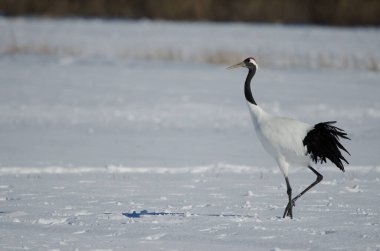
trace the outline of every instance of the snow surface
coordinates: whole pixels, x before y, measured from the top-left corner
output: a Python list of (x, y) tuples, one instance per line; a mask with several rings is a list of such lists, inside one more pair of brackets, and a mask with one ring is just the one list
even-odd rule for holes
[[(301, 26), (158, 22), (140, 21), (62, 19), (0, 18), (0, 249), (86, 250), (90, 249), (123, 250), (380, 250), (380, 205), (379, 201), (380, 163), (379, 145), (380, 139), (380, 58), (379, 54), (380, 32), (379, 28), (336, 28)], [(253, 81), (254, 99), (268, 111), (277, 115), (294, 117), (309, 123), (334, 120), (349, 133), (352, 140), (344, 142), (351, 154), (345, 174), (330, 164), (317, 167), (325, 179), (296, 203), (293, 220), (281, 218), (287, 199), (284, 179), (272, 159), (265, 153), (255, 135), (243, 95), (244, 70), (226, 71), (225, 67), (246, 56), (256, 56), (260, 68)], [(314, 180), (315, 176), (306, 168), (296, 167), (289, 171), (294, 194), (299, 192)], [(151, 212), (184, 213), (184, 216), (165, 215), (128, 218), (122, 214), (143, 209)]]

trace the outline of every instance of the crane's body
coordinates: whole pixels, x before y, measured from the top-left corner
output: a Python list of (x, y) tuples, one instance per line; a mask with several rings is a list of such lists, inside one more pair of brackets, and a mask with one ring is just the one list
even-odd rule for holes
[[(325, 163), (327, 158), (336, 165), (340, 170), (344, 171), (344, 167), (342, 161), (349, 163), (342, 155), (340, 150), (348, 152), (339, 141), (340, 138), (348, 139), (347, 134), (341, 129), (332, 125), (336, 122), (324, 122), (312, 125), (293, 119), (273, 116), (264, 111), (256, 102), (253, 97), (251, 89), (251, 81), (258, 68), (255, 59), (250, 57), (239, 63), (228, 68), (229, 69), (240, 67), (245, 67), (249, 69), (244, 88), (244, 92), (255, 130), (260, 141), (267, 152), (274, 158), (285, 178), (289, 202), (286, 207), (283, 217), (288, 216), (293, 218), (292, 209), (297, 199), (322, 180), (323, 176), (310, 165), (311, 161)], [(318, 177), (315, 181), (298, 195), (292, 199), (292, 191), (288, 177), (289, 173), (289, 167), (295, 165), (304, 166), (309, 168)]]
[(284, 175), (287, 176), (289, 165), (307, 165), (310, 163), (310, 159), (306, 154), (306, 149), (302, 142), (307, 133), (311, 128), (311, 126), (307, 124), (290, 118), (278, 117), (273, 116), (267, 113), (257, 105), (253, 105), (248, 102), (248, 106), (255, 129), (257, 135), (264, 148), (276, 161)]

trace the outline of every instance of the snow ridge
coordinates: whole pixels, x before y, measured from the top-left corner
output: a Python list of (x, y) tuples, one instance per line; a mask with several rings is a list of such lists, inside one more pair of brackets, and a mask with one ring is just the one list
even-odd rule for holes
[[(44, 167), (0, 167), (0, 176), (7, 175), (19, 175), (42, 174), (74, 174), (97, 173), (109, 173), (111, 174), (130, 173), (139, 174), (137, 173), (156, 174), (181, 174), (188, 173), (192, 174), (209, 173), (234, 173), (238, 174), (243, 173), (278, 173), (279, 171), (277, 167), (264, 167), (250, 166), (220, 163), (217, 164), (213, 164), (201, 166), (177, 167), (137, 167), (110, 165), (103, 167), (62, 167), (58, 166)], [(380, 173), (380, 166), (347, 166), (347, 172), (353, 171), (363, 173), (375, 172)], [(339, 170), (335, 168), (324, 167), (322, 172), (338, 172)], [(296, 172), (302, 168), (294, 169), (291, 171)]]

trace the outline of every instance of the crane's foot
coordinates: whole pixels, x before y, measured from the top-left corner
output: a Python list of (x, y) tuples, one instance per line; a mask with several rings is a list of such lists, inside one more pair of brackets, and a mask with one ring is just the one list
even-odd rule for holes
[(293, 218), (292, 211), (292, 207), (288, 206), (290, 205), (288, 204), (284, 212), (283, 217), (284, 218), (288, 216), (289, 217), (292, 219)]
[(291, 218), (292, 220), (293, 216), (293, 214), (292, 213), (294, 205), (295, 207), (295, 202), (293, 199), (292, 201), (288, 203), (286, 207), (284, 212), (283, 217), (284, 219), (287, 216)]

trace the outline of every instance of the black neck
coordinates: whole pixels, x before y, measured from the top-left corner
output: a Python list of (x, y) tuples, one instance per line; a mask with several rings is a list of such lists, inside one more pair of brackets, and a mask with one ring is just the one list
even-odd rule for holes
[(251, 81), (256, 72), (256, 68), (252, 69), (249, 69), (249, 71), (245, 82), (244, 91), (246, 100), (251, 103), (255, 105), (257, 105), (257, 104), (254, 99), (251, 90)]

